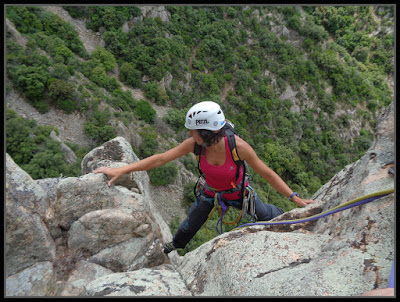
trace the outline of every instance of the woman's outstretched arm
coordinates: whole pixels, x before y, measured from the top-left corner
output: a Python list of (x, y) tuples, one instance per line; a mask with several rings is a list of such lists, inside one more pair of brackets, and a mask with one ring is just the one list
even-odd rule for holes
[(141, 171), (150, 170), (159, 167), (188, 153), (193, 152), (194, 148), (194, 139), (190, 137), (177, 146), (163, 153), (153, 155), (139, 161), (117, 168), (104, 167), (100, 167), (93, 171), (95, 173), (102, 173), (108, 176), (110, 179), (108, 182), (108, 186), (115, 182), (119, 177), (125, 174), (136, 171)]

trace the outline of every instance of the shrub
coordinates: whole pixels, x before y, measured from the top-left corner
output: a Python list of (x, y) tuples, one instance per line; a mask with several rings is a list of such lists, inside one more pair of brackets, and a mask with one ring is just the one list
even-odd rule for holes
[(186, 128), (184, 126), (185, 118), (186, 114), (184, 110), (181, 110), (170, 108), (167, 113), (163, 118), (163, 122), (164, 121), (175, 129), (177, 132)]
[(181, 162), (184, 164), (185, 168), (195, 174), (199, 173), (198, 172), (198, 164), (196, 160), (189, 154), (188, 154), (181, 158)]
[(148, 101), (143, 100), (139, 100), (136, 104), (134, 110), (138, 117), (148, 123), (153, 123), (156, 115), (156, 112)]
[(134, 88), (139, 88), (141, 85), (141, 73), (139, 70), (135, 69), (135, 65), (132, 63), (127, 63), (127, 62), (122, 64), (119, 70), (119, 74), (120, 80), (126, 84), (131, 86)]
[(16, 77), (16, 82), (18, 87), (27, 97), (33, 101), (43, 99), (45, 89), (48, 78), (48, 73), (47, 68), (41, 67), (21, 65), (17, 69), (15, 73)]
[(147, 126), (142, 128), (142, 129), (139, 133), (143, 139), (143, 141), (140, 146), (139, 149), (140, 156), (143, 158), (150, 156), (156, 153), (158, 148), (158, 143), (157, 134), (153, 127), (152, 127)]
[(61, 174), (68, 176), (76, 176), (80, 175), (80, 162), (82, 158), (88, 151), (84, 149), (76, 153), (78, 159), (76, 163), (71, 165), (66, 162), (63, 154), (59, 146), (60, 143), (50, 138), (50, 132), (54, 131), (58, 134), (58, 130), (52, 126), (38, 126), (34, 120), (30, 120), (24, 119), (19, 116), (12, 109), (6, 108), (6, 151), (12, 157), (16, 164), (26, 171), (33, 179), (57, 177)]
[(84, 127), (83, 128), (86, 135), (101, 144), (116, 137), (116, 131), (113, 126), (107, 125), (111, 115), (108, 111), (101, 111), (95, 110), (89, 117), (88, 121), (84, 123)]
[(56, 106), (70, 114), (72, 112), (76, 109), (76, 104), (74, 100), (76, 93), (76, 86), (63, 80), (57, 79), (53, 79), (49, 81), (51, 83), (48, 85), (49, 93), (50, 97), (56, 105)]
[(153, 169), (149, 171), (150, 182), (154, 185), (158, 186), (165, 185), (172, 183), (176, 178), (178, 174), (178, 170), (177, 166), (175, 162), (170, 162), (160, 167)]
[(91, 59), (95, 61), (97, 63), (102, 65), (106, 71), (110, 71), (116, 67), (117, 66), (116, 61), (114, 55), (102, 47), (98, 48), (92, 52)]

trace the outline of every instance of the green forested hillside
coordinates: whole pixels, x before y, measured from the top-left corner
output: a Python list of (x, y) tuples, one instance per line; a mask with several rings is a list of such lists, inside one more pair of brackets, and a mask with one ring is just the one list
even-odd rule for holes
[[(206, 100), (212, 100), (221, 104), (227, 118), (234, 123), (239, 134), (252, 145), (260, 157), (286, 181), (292, 189), (308, 197), (346, 165), (358, 159), (370, 147), (373, 137), (377, 112), (392, 102), (393, 94), (388, 85), (388, 77), (394, 77), (394, 6), (167, 6), (168, 22), (158, 17), (142, 17), (141, 8), (133, 6), (62, 6), (73, 18), (84, 20), (87, 28), (100, 33), (106, 45), (88, 54), (72, 25), (40, 7), (6, 6), (6, 15), (20, 33), (28, 39), (26, 50), (6, 35), (6, 71), (13, 87), (24, 94), (29, 102), (43, 113), (52, 105), (69, 112), (77, 110), (86, 115), (85, 133), (100, 144), (114, 137), (116, 133), (110, 123), (111, 119), (120, 118), (127, 125), (133, 120), (144, 121), (143, 144), (138, 155), (144, 157), (171, 147), (158, 144), (160, 134), (154, 123), (155, 112), (150, 104), (169, 106), (170, 110), (164, 119), (177, 133), (176, 140), (180, 141), (186, 132), (183, 126), (186, 110), (195, 103)], [(253, 184), (262, 197), (289, 211), (293, 206), (277, 193), (263, 180), (254, 174)], [(143, 91), (147, 100), (136, 100), (130, 92), (121, 90), (121, 84)], [(347, 135), (353, 120), (361, 121), (359, 135), (351, 138)], [(98, 106), (103, 101), (119, 111), (112, 115)], [(13, 133), (7, 133), (7, 152), (22, 152), (9, 147), (8, 141), (14, 141)], [(168, 76), (173, 78), (164, 90), (159, 81)], [(284, 98), (288, 91), (294, 91), (290, 97)], [(185, 164), (194, 165), (185, 157)]]

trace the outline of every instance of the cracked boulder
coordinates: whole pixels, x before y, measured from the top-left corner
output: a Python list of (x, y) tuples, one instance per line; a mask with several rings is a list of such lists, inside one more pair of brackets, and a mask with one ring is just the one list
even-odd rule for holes
[[(102, 166), (116, 168), (138, 161), (139, 159), (133, 151), (131, 146), (127, 140), (119, 136), (94, 149), (85, 155), (81, 163), (82, 174), (87, 174)], [(137, 172), (135, 173), (130, 173), (122, 175), (115, 183), (115, 185), (123, 186), (129, 189), (136, 189), (141, 193), (145, 188), (141, 187), (141, 186), (145, 172)]]
[(86, 289), (85, 296), (191, 296), (191, 294), (186, 287), (178, 272), (174, 270), (171, 265), (163, 265), (156, 268), (144, 268), (136, 271), (111, 274), (98, 278), (86, 285)]
[(167, 261), (167, 257), (162, 252), (162, 245), (160, 241), (160, 235), (158, 227), (145, 212), (132, 211), (128, 212), (118, 209), (106, 209), (91, 212), (83, 216), (78, 220), (72, 224), (68, 234), (68, 247), (73, 250), (85, 249), (94, 254), (90, 259), (91, 262), (101, 265), (116, 272), (127, 271), (141, 268), (146, 266), (150, 267), (159, 265)]
[[(197, 249), (185, 255), (183, 260), (178, 270), (186, 281), (188, 287), (195, 296), (264, 296), (291, 295), (300, 295), (290, 283), (282, 280), (290, 277), (294, 271), (302, 271), (305, 277), (314, 269), (313, 263), (321, 254), (324, 246), (329, 243), (330, 237), (325, 235), (318, 235), (295, 233), (279, 233), (261, 230), (259, 226), (254, 228), (226, 233), (208, 242)], [(298, 279), (295, 284), (308, 290), (307, 280)], [(292, 292), (285, 290), (284, 286), (293, 288)], [(302, 295), (310, 293), (303, 290)]]
[(57, 187), (57, 197), (54, 206), (54, 218), (62, 228), (69, 229), (74, 221), (86, 214), (93, 211), (110, 208), (122, 208), (128, 210), (144, 211), (147, 210), (146, 202), (140, 195), (120, 186), (113, 186), (109, 188), (106, 183), (106, 176), (102, 174), (97, 174), (92, 173), (79, 177), (69, 177), (60, 181)]
[(43, 190), (27, 173), (17, 166), (10, 156), (6, 153), (6, 174), (5, 211), (6, 209), (5, 222), (6, 226), (5, 231), (5, 273), (7, 276), (19, 273), (23, 270), (39, 262), (52, 262), (55, 258), (55, 245), (46, 226), (43, 221), (45, 213), (44, 203), (46, 194)]

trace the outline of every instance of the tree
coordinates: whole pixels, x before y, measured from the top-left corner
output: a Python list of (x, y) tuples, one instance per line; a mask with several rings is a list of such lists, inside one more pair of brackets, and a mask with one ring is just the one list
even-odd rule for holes
[(84, 131), (86, 135), (93, 139), (100, 144), (112, 139), (116, 136), (115, 128), (107, 124), (111, 116), (108, 110), (106, 111), (101, 111), (95, 110), (89, 117), (88, 121), (84, 123)]
[(49, 92), (49, 96), (58, 107), (69, 113), (76, 109), (76, 104), (74, 100), (76, 93), (76, 86), (63, 80), (58, 79), (54, 79), (48, 82), (51, 82), (48, 86)]
[(178, 174), (178, 169), (176, 163), (172, 161), (160, 167), (156, 168), (153, 169), (149, 171), (150, 182), (154, 185), (158, 186), (165, 185), (172, 183), (176, 178)]
[(119, 74), (120, 80), (126, 84), (131, 86), (134, 88), (140, 88), (141, 84), (141, 72), (135, 68), (135, 64), (127, 62), (126, 62), (121, 65), (121, 66), (119, 70)]
[(48, 77), (47, 66), (41, 67), (21, 65), (21, 66), (17, 67), (16, 74), (16, 82), (18, 86), (25, 95), (30, 98), (34, 101), (43, 99), (44, 92)]
[(98, 65), (91, 70), (91, 73), (89, 77), (91, 81), (102, 87), (104, 87), (106, 83), (106, 71), (103, 65)]
[(135, 112), (139, 117), (141, 119), (148, 123), (153, 123), (156, 115), (156, 112), (152, 107), (150, 103), (144, 100), (139, 100), (136, 105), (134, 110)]
[(13, 159), (15, 163), (19, 165), (29, 163), (29, 162), (33, 155), (37, 151), (37, 147), (30, 135), (32, 128), (36, 126), (36, 123), (33, 121), (26, 121), (22, 118), (16, 114), (14, 110), (6, 108), (6, 151)]
[(97, 49), (92, 52), (91, 59), (92, 60), (98, 64), (100, 64), (104, 67), (105, 71), (110, 71), (116, 67), (117, 66), (115, 56), (108, 51), (102, 47), (98, 47)]

